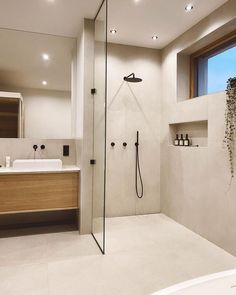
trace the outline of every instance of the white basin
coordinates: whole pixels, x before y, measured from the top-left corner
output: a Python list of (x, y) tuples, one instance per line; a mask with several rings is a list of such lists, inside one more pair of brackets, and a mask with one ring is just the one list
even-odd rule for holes
[(46, 170), (61, 170), (62, 168), (62, 161), (59, 159), (22, 159), (18, 160), (15, 160), (13, 163), (13, 169), (20, 170), (35, 170), (39, 171)]

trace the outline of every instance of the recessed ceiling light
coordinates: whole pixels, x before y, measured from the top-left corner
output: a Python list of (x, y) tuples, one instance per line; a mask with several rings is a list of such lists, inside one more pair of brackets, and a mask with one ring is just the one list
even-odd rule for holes
[(186, 13), (187, 12), (191, 12), (189, 11), (193, 10), (193, 8), (194, 8), (192, 4), (188, 4), (185, 8)]
[(115, 29), (111, 29), (110, 32), (111, 34), (115, 35), (117, 32), (117, 30)]
[(43, 80), (45, 81), (42, 81), (42, 85), (46, 86), (47, 85), (47, 81)]
[(43, 59), (47, 61), (47, 60), (51, 59), (50, 58), (49, 54), (45, 53), (43, 53), (42, 56)]
[(157, 40), (158, 38), (159, 37), (155, 35), (153, 36), (152, 37), (153, 40)]
[(135, 3), (137, 3), (141, 2), (141, 0), (134, 0)]

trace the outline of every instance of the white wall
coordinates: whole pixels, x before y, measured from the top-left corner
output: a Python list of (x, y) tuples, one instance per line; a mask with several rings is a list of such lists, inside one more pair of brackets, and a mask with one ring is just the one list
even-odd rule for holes
[(22, 94), (24, 99), (25, 117), (25, 138), (39, 138), (52, 139), (71, 138), (71, 92), (49, 90), (27, 89), (21, 89), (19, 90)]
[[(162, 76), (163, 92), (162, 105), (161, 162), (161, 207), (163, 212), (172, 218), (233, 254), (236, 256), (236, 180), (229, 188), (230, 174), (227, 153), (223, 146), (225, 101), (226, 97), (224, 92), (208, 95), (200, 98), (188, 99), (182, 102), (178, 102), (177, 93), (177, 54), (181, 51), (192, 47), (196, 44), (203, 46), (209, 41), (216, 40), (219, 36), (235, 29), (235, 23), (231, 25), (236, 16), (236, 1), (228, 1), (228, 2), (209, 16), (169, 45), (163, 52), (162, 61)], [(169, 123), (180, 122), (182, 117), (182, 121), (208, 120), (208, 146), (196, 148), (177, 148), (169, 145)]]
[[(161, 112), (160, 108), (161, 96), (161, 60), (160, 51), (151, 49), (113, 44), (109, 44), (108, 49), (108, 101), (107, 144), (107, 184), (106, 207), (107, 216), (116, 216), (155, 213), (160, 212), (160, 128)], [(144, 186), (144, 195), (143, 199), (138, 199), (135, 192), (135, 151), (136, 131), (140, 130), (140, 161)], [(143, 79), (142, 83), (127, 83), (123, 81), (123, 77), (133, 72), (139, 77)], [(127, 141), (128, 145), (124, 150), (122, 143)], [(110, 142), (115, 142), (115, 148), (111, 147)]]

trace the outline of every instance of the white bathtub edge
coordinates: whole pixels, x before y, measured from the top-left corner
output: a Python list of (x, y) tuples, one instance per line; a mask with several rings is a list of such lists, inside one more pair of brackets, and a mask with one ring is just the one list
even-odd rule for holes
[(159, 291), (151, 294), (152, 295), (168, 295), (173, 293), (174, 292), (180, 291), (187, 288), (195, 286), (199, 284), (226, 277), (233, 275), (236, 275), (236, 269), (232, 269), (232, 270), (212, 274), (201, 277), (195, 279), (189, 280), (185, 282), (181, 283), (175, 285)]

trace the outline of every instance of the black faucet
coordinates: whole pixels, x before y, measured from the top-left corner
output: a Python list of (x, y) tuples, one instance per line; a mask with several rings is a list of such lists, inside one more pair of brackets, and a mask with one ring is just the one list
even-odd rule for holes
[(38, 150), (38, 145), (33, 145), (33, 148), (36, 153), (37, 148)]

